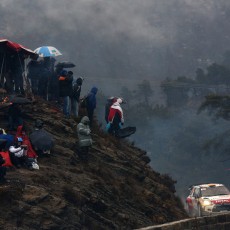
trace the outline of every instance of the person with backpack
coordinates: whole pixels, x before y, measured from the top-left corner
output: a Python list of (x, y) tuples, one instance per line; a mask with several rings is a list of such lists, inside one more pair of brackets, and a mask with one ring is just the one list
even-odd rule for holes
[(121, 105), (123, 102), (124, 101), (120, 98), (118, 98), (113, 104), (110, 108), (108, 119), (108, 122), (106, 126), (106, 130), (111, 134), (115, 136), (118, 136), (118, 133), (121, 128), (124, 124), (124, 120), (123, 111), (121, 107)]
[(86, 97), (86, 106), (88, 117), (90, 121), (90, 127), (92, 127), (93, 119), (94, 111), (96, 107), (96, 95), (98, 90), (97, 87), (92, 87), (91, 91), (89, 93)]
[(78, 144), (77, 152), (80, 159), (84, 161), (88, 161), (89, 149), (90, 146), (92, 146), (92, 139), (90, 133), (91, 135), (91, 131), (89, 126), (90, 122), (89, 118), (86, 116), (84, 116), (81, 120), (81, 121), (77, 126)]
[(84, 79), (81, 77), (77, 78), (77, 79), (73, 85), (72, 94), (70, 98), (71, 100), (71, 110), (73, 114), (73, 115), (76, 119), (78, 116), (79, 105), (80, 99), (81, 89), (82, 83)]

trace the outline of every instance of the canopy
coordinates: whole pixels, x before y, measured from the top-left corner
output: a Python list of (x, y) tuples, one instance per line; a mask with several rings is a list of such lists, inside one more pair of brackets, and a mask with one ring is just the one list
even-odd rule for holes
[(6, 39), (0, 39), (0, 52), (6, 52), (4, 51), (18, 52), (28, 55), (36, 55), (36, 53), (30, 49), (27, 48), (20, 44), (10, 41)]

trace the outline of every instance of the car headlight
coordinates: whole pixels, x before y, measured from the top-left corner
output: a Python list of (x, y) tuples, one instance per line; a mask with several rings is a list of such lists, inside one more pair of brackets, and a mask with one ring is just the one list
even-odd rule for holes
[(204, 206), (207, 206), (212, 204), (210, 200), (204, 200), (203, 203)]

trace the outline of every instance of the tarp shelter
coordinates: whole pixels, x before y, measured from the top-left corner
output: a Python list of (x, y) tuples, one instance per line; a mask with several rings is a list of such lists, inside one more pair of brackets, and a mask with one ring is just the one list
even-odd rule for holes
[(25, 70), (25, 59), (37, 55), (33, 51), (18, 43), (13, 42), (6, 39), (0, 39), (0, 82), (3, 86), (4, 82), (4, 75), (9, 72), (9, 69), (11, 71), (14, 76), (14, 78), (18, 74), (22, 74)]
[(35, 55), (34, 51), (31, 50), (27, 48), (20, 44), (10, 41), (6, 39), (0, 39), (0, 53), (5, 53), (7, 52), (12, 53), (16, 52), (22, 54), (29, 55), (27, 56)]

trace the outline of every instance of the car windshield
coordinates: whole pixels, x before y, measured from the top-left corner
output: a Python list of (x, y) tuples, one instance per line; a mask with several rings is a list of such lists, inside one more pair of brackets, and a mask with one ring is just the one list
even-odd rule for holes
[(201, 192), (202, 196), (212, 196), (225, 195), (229, 195), (230, 193), (228, 189), (224, 186), (211, 186), (209, 187), (201, 188)]

